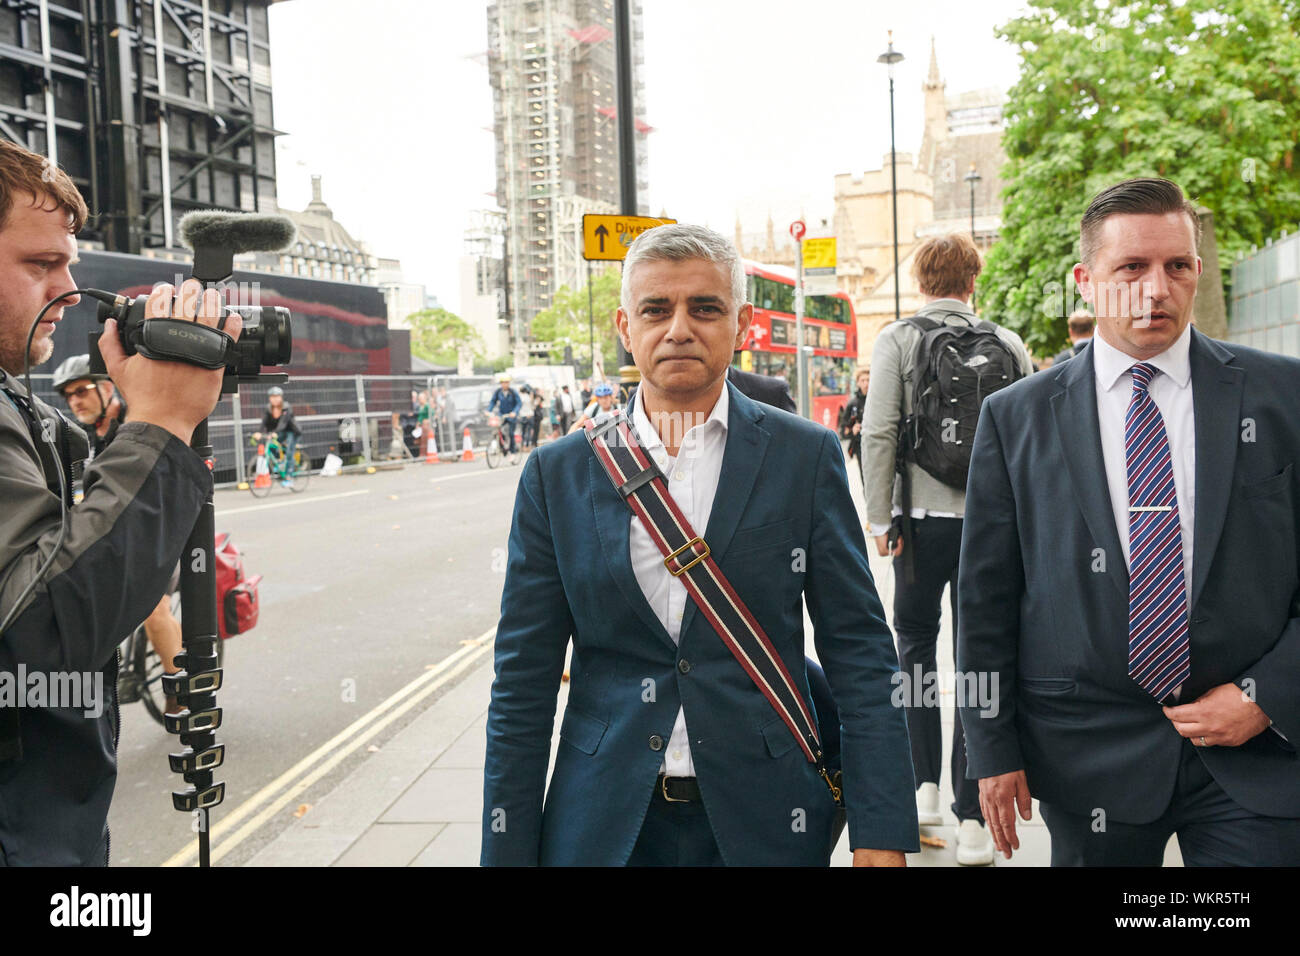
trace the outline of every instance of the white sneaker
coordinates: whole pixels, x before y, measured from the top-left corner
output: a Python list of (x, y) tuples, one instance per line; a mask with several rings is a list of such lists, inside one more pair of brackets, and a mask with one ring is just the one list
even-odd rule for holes
[(919, 824), (923, 826), (933, 826), (942, 824), (942, 816), (939, 806), (939, 789), (936, 783), (927, 782), (922, 784), (916, 791), (916, 799)]
[(994, 853), (991, 837), (984, 826), (974, 819), (968, 819), (961, 822), (957, 830), (956, 860), (959, 865), (968, 866), (982, 866), (992, 864)]

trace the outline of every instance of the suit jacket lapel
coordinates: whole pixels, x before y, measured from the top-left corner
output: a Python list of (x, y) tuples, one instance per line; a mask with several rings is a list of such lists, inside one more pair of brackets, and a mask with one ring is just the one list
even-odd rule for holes
[(612, 576), (627, 602), (651, 631), (675, 651), (676, 646), (648, 603), (636, 580), (630, 557), (630, 523), (634, 514), (622, 500), (593, 453), (589, 465), (589, 487), (593, 510), (593, 524), (599, 540), (599, 546)]
[(1226, 364), (1233, 354), (1193, 328), (1189, 355), (1195, 425), (1195, 504), (1192, 589), (1188, 609), (1194, 608), (1207, 579), (1224, 525), (1239, 444), (1238, 428), (1244, 382), (1244, 371)]
[(1107, 567), (1115, 570), (1107, 576), (1118, 586), (1126, 605), (1129, 597), (1128, 572), (1116, 526), (1103, 457), (1098, 419), (1095, 373), (1092, 349), (1085, 349), (1079, 356), (1064, 365), (1056, 381), (1064, 388), (1051, 401), (1058, 437), (1076, 499), (1092, 537), (1107, 557)]
[[(708, 525), (702, 534), (714, 559), (721, 561), (734, 536), (761, 468), (770, 434), (758, 424), (764, 416), (763, 406), (749, 399), (728, 381), (729, 399), (728, 429), (722, 465)], [(681, 634), (685, 635), (698, 607), (691, 599), (684, 613)]]

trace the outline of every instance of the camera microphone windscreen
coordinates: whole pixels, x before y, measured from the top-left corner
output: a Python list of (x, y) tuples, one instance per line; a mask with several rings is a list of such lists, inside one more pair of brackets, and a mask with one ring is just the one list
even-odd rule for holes
[(183, 216), (178, 223), (182, 244), (196, 252), (201, 248), (219, 248), (235, 254), (258, 251), (278, 252), (287, 249), (296, 240), (296, 228), (291, 220), (283, 216), (246, 214), (216, 211), (194, 211)]

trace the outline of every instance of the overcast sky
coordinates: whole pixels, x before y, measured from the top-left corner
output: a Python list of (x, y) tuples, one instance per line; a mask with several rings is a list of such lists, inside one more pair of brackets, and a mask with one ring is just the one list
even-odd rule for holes
[[(948, 94), (991, 86), (1007, 89), (1017, 79), (1017, 56), (993, 31), (1025, 6), (1023, 0), (922, 0), (901, 4), (832, 0), (644, 0), (646, 116), (656, 131), (649, 136), (649, 206), (681, 221), (705, 223), (731, 237), (738, 212), (747, 232), (762, 231), (770, 211), (780, 234), (802, 210), (813, 229), (833, 212), (833, 175), (878, 167), (889, 148), (888, 77), (876, 60), (893, 28), (896, 48), (906, 56), (896, 73), (898, 150), (916, 153), (922, 134), (922, 92), (933, 34)], [(401, 259), (408, 280), (423, 283), (451, 310), (459, 307), (457, 263), (472, 210), (494, 206), (495, 175), (491, 92), (484, 55), (487, 45), (485, 0), (293, 0), (272, 5), (270, 15), (276, 127), (285, 132), (277, 147), (279, 201), (284, 208), (301, 209), (310, 198), (310, 175), (323, 175), (324, 197), (340, 223), (379, 255)]]

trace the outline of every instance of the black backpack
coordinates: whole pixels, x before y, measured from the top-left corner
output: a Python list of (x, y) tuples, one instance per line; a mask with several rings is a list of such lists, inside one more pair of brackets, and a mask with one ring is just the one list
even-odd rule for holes
[(904, 456), (943, 484), (964, 490), (971, 460), (971, 450), (983, 399), (1023, 377), (1020, 361), (1014, 350), (997, 333), (997, 326), (985, 320), (969, 321), (967, 325), (948, 325), (929, 317), (915, 316), (900, 320), (922, 333), (915, 351), (911, 375), (913, 413), (900, 423), (899, 447)]

